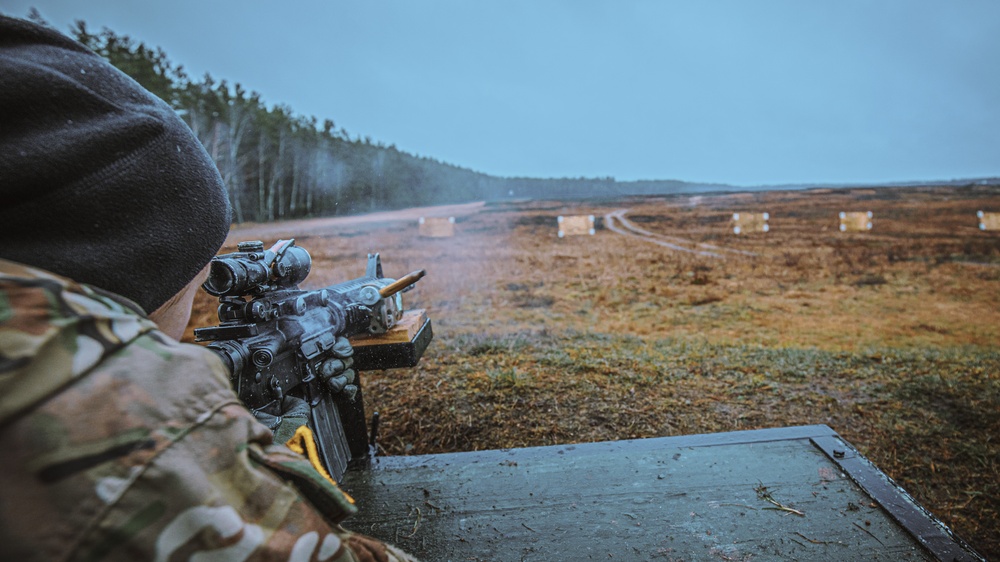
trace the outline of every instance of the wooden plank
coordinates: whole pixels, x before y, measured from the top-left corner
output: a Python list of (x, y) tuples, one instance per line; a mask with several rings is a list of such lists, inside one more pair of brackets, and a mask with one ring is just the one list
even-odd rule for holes
[[(833, 459), (818, 443), (839, 443), (847, 452), (843, 462), (853, 462), (861, 456), (825, 425), (720, 434), (407, 457), (377, 458), (368, 470), (348, 471), (342, 486), (357, 500), (361, 513), (347, 522), (348, 527), (393, 543), (426, 560), (574, 560), (669, 559), (935, 560), (936, 554), (923, 545), (857, 482), (861, 479)], [(933, 544), (948, 546), (948, 560), (978, 560), (974, 553), (948, 534), (940, 531)], [(893, 496), (894, 508), (924, 522), (934, 520), (925, 512)], [(882, 475), (872, 465), (857, 465), (853, 472)], [(763, 498), (762, 493), (803, 515), (781, 510)]]
[(396, 325), (385, 333), (380, 335), (360, 334), (350, 338), (351, 345), (356, 348), (373, 345), (410, 342), (427, 320), (427, 315), (425, 309), (414, 309), (405, 311), (402, 317), (398, 320)]
[(416, 366), (420, 358), (433, 337), (431, 322), (423, 310), (408, 311), (400, 325), (383, 335), (351, 338), (351, 343), (354, 348), (354, 368), (359, 371), (380, 370), (398, 368), (406, 368)]

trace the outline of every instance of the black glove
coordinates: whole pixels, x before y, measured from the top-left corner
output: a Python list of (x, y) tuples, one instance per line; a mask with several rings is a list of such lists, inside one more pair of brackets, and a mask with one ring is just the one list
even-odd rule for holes
[(344, 393), (349, 400), (353, 401), (359, 388), (354, 384), (356, 379), (356, 373), (353, 368), (353, 349), (346, 337), (339, 337), (330, 351), (332, 356), (319, 364), (317, 370), (318, 374), (334, 395)]
[(306, 424), (309, 420), (310, 408), (305, 400), (286, 394), (281, 404), (281, 415), (276, 416), (265, 412), (254, 410), (252, 412), (255, 418), (274, 432), (274, 442), (282, 444), (286, 443), (295, 433), (299, 427)]
[[(359, 388), (354, 384), (357, 374), (351, 367), (353, 363), (353, 349), (346, 337), (339, 337), (330, 351), (332, 356), (319, 363), (316, 370), (321, 379), (327, 384), (332, 394), (337, 395), (342, 393), (352, 402)], [(256, 419), (275, 433), (274, 442), (284, 444), (293, 436), (299, 427), (309, 422), (310, 408), (306, 401), (287, 394), (282, 401), (279, 415), (274, 415), (266, 412), (254, 410), (252, 412)]]

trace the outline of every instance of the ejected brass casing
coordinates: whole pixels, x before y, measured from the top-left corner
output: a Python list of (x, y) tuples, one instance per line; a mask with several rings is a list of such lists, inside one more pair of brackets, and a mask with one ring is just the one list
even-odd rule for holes
[(414, 284), (426, 274), (425, 270), (421, 269), (410, 273), (403, 277), (384, 287), (379, 290), (379, 294), (382, 298), (386, 298)]

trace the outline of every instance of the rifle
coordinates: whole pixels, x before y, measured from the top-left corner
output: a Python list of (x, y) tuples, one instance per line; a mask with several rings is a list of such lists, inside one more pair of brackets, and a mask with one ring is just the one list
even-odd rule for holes
[[(308, 425), (315, 436), (321, 458), (329, 473), (339, 481), (352, 460), (363, 459), (374, 453), (379, 413), (373, 415), (371, 436), (367, 430), (360, 379), (353, 371), (414, 367), (432, 338), (431, 322), (422, 310), (404, 311), (401, 294), (410, 289), (426, 273), (420, 269), (397, 280), (384, 277), (379, 254), (369, 254), (364, 276), (316, 290), (300, 290), (297, 285), (309, 275), (312, 257), (292, 239), (279, 241), (265, 251), (262, 241), (239, 242), (237, 252), (217, 256), (211, 261), (208, 279), (202, 286), (210, 294), (219, 298), (219, 326), (194, 329), (195, 339), (219, 354), (230, 369), (233, 389), (251, 411), (280, 417), (286, 396), (302, 399), (309, 405)], [(344, 352), (343, 338), (349, 338), (353, 351)]]

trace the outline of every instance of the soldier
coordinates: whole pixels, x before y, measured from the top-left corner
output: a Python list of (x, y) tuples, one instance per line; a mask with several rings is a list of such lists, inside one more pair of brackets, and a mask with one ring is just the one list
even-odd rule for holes
[(204, 279), (205, 266), (225, 241), (230, 223), (230, 209), (221, 177), (202, 146), (170, 107), (79, 44), (50, 29), (0, 15), (0, 452), (0, 560), (214, 560), (371, 561), (412, 560), (399, 550), (339, 526), (356, 509), (351, 499), (283, 445), (242, 406), (229, 386), (225, 366), (210, 350), (177, 342), (188, 321), (194, 292)]

